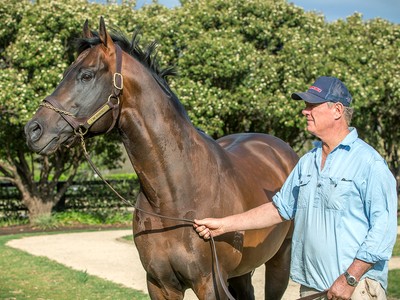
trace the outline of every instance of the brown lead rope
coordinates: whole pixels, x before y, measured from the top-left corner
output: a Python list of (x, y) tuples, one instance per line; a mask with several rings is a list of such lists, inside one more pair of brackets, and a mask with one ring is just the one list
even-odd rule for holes
[[(95, 172), (110, 189), (126, 204), (135, 208), (135, 210), (141, 211), (143, 213), (165, 219), (190, 223), (195, 224), (194, 220), (183, 218), (170, 217), (146, 211), (140, 208), (134, 206), (131, 202), (127, 200), (117, 192), (103, 176), (91, 160), (86, 148), (82, 131), (79, 129), (78, 133), (81, 139), (81, 144), (84, 151), (84, 155), (92, 168)], [(215, 259), (215, 263), (219, 280), (222, 287), (229, 300), (236, 300), (231, 294), (228, 289), (222, 277), (221, 272), (219, 268), (219, 262), (215, 245), (214, 239), (211, 234), (211, 242), (213, 255)]]
[(311, 295), (299, 298), (296, 300), (313, 300), (318, 299), (320, 299), (318, 298), (326, 295), (328, 291), (327, 290), (325, 291), (319, 292)]

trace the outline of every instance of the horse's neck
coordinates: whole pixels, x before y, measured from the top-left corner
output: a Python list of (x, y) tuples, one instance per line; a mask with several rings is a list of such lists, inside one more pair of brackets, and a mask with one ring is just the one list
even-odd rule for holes
[[(141, 189), (153, 207), (159, 207), (175, 205), (180, 208), (190, 208), (193, 192), (199, 182), (197, 175), (202, 168), (207, 168), (207, 164), (213, 159), (209, 149), (207, 140), (202, 137), (181, 112), (176, 110), (173, 104), (168, 102), (163, 105), (158, 100), (150, 103), (151, 107), (146, 107), (146, 113), (140, 112), (136, 109), (128, 109), (121, 116), (121, 130), (125, 147), (141, 184)], [(177, 201), (184, 201), (182, 204)]]

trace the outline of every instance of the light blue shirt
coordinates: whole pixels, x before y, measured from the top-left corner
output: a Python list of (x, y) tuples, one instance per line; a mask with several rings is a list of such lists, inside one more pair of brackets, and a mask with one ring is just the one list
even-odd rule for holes
[(294, 231), (292, 243), (291, 277), (293, 281), (321, 291), (329, 288), (338, 277), (346, 271), (355, 258), (375, 265), (363, 276), (377, 280), (386, 290), (387, 286), (388, 264), (396, 238), (397, 230), (397, 203), (396, 182), (385, 161), (373, 148), (359, 138), (356, 129), (350, 127), (350, 132), (340, 144), (328, 155), (323, 169), (321, 171), (322, 143), (316, 142), (315, 147), (301, 158), (281, 189), (274, 197), (273, 201), (284, 219), (294, 219)]

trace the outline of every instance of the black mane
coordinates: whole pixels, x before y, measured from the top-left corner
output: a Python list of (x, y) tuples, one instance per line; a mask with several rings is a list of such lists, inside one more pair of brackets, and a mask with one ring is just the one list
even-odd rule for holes
[[(120, 46), (122, 50), (129, 54), (149, 69), (156, 75), (166, 83), (167, 83), (166, 78), (168, 76), (173, 76), (177, 74), (176, 69), (172, 67), (161, 68), (159, 62), (157, 55), (157, 49), (158, 43), (154, 41), (152, 42), (143, 49), (139, 43), (140, 39), (140, 31), (136, 29), (130, 42), (125, 35), (118, 30), (112, 28), (109, 33), (113, 41)], [(76, 40), (76, 47), (79, 54), (85, 50), (101, 43), (98, 33), (94, 31), (92, 31), (93, 38), (80, 38)]]

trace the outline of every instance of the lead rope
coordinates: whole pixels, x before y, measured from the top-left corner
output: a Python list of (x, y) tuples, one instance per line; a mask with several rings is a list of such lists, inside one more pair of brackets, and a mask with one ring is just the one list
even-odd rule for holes
[[(126, 199), (115, 190), (110, 184), (102, 175), (101, 173), (92, 161), (87, 151), (84, 139), (84, 135), (80, 127), (77, 132), (81, 140), (81, 145), (83, 149), (85, 157), (94, 171), (111, 190), (126, 204), (146, 214), (169, 220), (180, 221), (188, 223), (195, 224), (194, 220), (183, 218), (178, 218), (165, 216), (158, 214), (146, 211), (140, 208), (134, 206), (131, 202)], [(215, 245), (214, 237), (211, 235), (211, 239), (212, 250), (215, 261), (218, 277), (221, 285), (223, 289), (229, 300), (236, 300), (231, 294), (228, 289), (223, 279), (219, 266), (219, 262)]]
[(110, 189), (126, 204), (129, 206), (134, 207), (134, 206), (131, 202), (127, 200), (122, 196), (111, 186), (109, 182), (105, 179), (97, 168), (92, 161), (87, 151), (84, 139), (84, 135), (81, 128), (80, 127), (76, 133), (77, 134), (78, 134), (81, 140), (81, 145), (83, 149), (85, 157), (89, 163), (91, 167), (95, 172)]
[(322, 297), (326, 295), (328, 291), (326, 290), (321, 292), (320, 292), (307, 296), (296, 299), (299, 300), (313, 300), (320, 299), (320, 297)]

